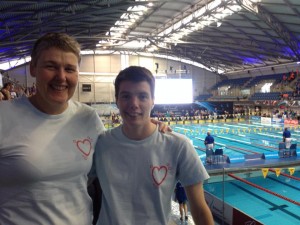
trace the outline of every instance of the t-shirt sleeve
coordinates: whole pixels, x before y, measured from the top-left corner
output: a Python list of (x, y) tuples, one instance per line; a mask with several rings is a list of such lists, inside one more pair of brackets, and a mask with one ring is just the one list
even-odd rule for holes
[(104, 125), (100, 117), (97, 113), (98, 112), (94, 111), (94, 115), (93, 115), (95, 118), (95, 124), (97, 131), (99, 135), (103, 133), (106, 129), (104, 126)]
[(177, 175), (183, 186), (187, 186), (199, 183), (209, 178), (209, 176), (194, 147), (191, 143), (187, 138), (184, 138), (180, 147), (180, 152), (178, 160), (179, 160), (178, 165)]

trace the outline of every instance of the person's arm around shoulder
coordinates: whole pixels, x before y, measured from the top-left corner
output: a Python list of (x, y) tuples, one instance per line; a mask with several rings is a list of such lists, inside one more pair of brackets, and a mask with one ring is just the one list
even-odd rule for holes
[(197, 184), (185, 187), (185, 190), (189, 201), (191, 213), (194, 221), (196, 225), (214, 225), (214, 220), (210, 209), (207, 204), (205, 200), (203, 185), (201, 182)]
[(151, 122), (154, 124), (159, 126), (158, 130), (163, 133), (170, 132), (172, 132), (172, 129), (166, 124), (165, 123), (152, 118), (151, 117)]

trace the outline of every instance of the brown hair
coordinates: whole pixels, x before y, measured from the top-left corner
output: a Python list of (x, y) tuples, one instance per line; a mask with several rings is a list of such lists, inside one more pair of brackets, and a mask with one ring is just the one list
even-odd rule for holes
[(71, 52), (75, 54), (76, 55), (78, 59), (78, 63), (80, 63), (81, 59), (80, 52), (80, 44), (72, 37), (64, 33), (48, 33), (37, 40), (34, 45), (31, 55), (31, 60), (34, 65), (36, 65), (38, 58), (43, 51), (48, 49), (52, 47), (55, 47), (67, 52)]
[(150, 85), (150, 89), (152, 98), (154, 98), (155, 84), (155, 79), (152, 73), (147, 69), (143, 67), (137, 66), (131, 66), (119, 72), (118, 76), (116, 78), (114, 83), (115, 87), (115, 95), (116, 101), (118, 98), (119, 90), (121, 82), (126, 81), (139, 82), (146, 81)]

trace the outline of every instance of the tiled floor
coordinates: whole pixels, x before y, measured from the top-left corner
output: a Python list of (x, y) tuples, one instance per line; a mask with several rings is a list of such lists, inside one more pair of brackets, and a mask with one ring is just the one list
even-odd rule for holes
[(188, 213), (189, 217), (189, 218), (188, 222), (181, 222), (180, 220), (180, 216), (178, 203), (177, 203), (173, 201), (172, 202), (172, 209), (171, 222), (170, 220), (169, 225), (194, 225), (194, 223), (190, 214), (190, 212)]
[[(172, 201), (172, 210), (171, 219), (168, 225), (193, 225), (195, 224), (190, 213), (189, 211), (188, 213), (189, 218), (188, 222), (183, 221), (182, 223), (180, 220), (180, 215), (179, 210), (178, 203)], [(215, 225), (225, 225), (227, 224), (222, 224), (222, 222), (219, 222), (215, 220)]]

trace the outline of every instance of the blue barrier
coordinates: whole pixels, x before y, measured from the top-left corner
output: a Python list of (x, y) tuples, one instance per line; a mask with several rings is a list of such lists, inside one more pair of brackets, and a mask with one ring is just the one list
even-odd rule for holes
[(253, 160), (264, 159), (264, 154), (262, 153), (258, 153), (254, 154), (246, 154), (245, 156), (245, 160)]
[(279, 157), (279, 152), (272, 152), (268, 153), (264, 153), (264, 156), (266, 160), (269, 159), (278, 159)]
[(245, 162), (245, 158), (243, 154), (242, 156), (232, 156), (227, 158), (227, 162), (230, 163), (236, 163)]

